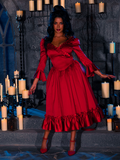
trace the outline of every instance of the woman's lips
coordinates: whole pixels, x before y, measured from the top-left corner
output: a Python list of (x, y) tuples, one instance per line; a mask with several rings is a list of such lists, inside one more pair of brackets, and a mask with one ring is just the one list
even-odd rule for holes
[(60, 29), (57, 29), (57, 31), (60, 31)]

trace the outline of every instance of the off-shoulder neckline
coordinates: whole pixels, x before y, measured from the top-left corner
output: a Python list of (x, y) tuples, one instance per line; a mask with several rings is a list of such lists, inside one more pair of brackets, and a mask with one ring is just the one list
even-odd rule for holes
[(51, 45), (56, 48), (58, 48), (62, 46), (64, 44), (70, 40), (72, 40), (70, 39), (75, 37), (73, 36), (72, 36), (69, 38), (64, 42), (58, 46), (58, 47), (52, 44), (53, 43), (48, 43)]

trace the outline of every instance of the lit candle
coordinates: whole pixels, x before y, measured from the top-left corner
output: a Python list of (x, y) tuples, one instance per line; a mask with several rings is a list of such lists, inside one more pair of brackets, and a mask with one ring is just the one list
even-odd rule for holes
[(119, 104), (116, 108), (116, 113), (119, 119), (120, 117), (120, 107)]
[(118, 80), (116, 81), (114, 81), (114, 90), (120, 90), (120, 81)]
[(24, 79), (20, 79), (19, 82), (19, 94), (22, 94), (22, 91), (26, 89), (26, 80)]
[(19, 130), (23, 130), (23, 115), (19, 115), (18, 117), (19, 119)]
[(45, 0), (45, 4), (50, 4), (50, 0)]
[(56, 5), (58, 5), (58, 0), (53, 0), (53, 7)]
[(16, 13), (17, 17), (23, 17), (23, 11), (21, 10), (17, 10)]
[(99, 3), (99, 13), (103, 13), (104, 11), (104, 3), (100, 2), (102, 3)]
[(109, 83), (107, 82), (103, 82), (105, 83), (101, 83), (102, 93), (102, 97), (105, 98), (109, 98)]
[(1, 108), (2, 118), (6, 118), (7, 116), (7, 107), (3, 105)]
[(15, 95), (15, 87), (14, 86), (10, 86), (8, 89), (8, 94), (11, 95)]
[(112, 119), (107, 119), (107, 127), (108, 131), (112, 131)]
[(17, 71), (14, 71), (14, 78), (19, 78), (19, 71), (15, 70)]
[(28, 92), (29, 94), (29, 90), (26, 90), (26, 89), (22, 91), (22, 98), (24, 99), (28, 99), (29, 97)]
[(108, 114), (109, 116), (113, 116), (113, 104), (109, 104), (107, 105), (108, 107)]
[(76, 14), (77, 13), (81, 13), (81, 4), (77, 2), (78, 3), (75, 3)]
[(65, 0), (61, 0), (61, 4), (60, 2), (61, 6), (63, 6), (65, 9)]
[(31, 0), (29, 2), (29, 11), (34, 11), (34, 2), (35, 1)]
[(1, 103), (3, 100), (3, 85), (1, 83)]
[(18, 118), (21, 114), (22, 116), (22, 106), (18, 105), (20, 106), (17, 106), (17, 116)]
[(115, 53), (115, 43), (112, 41), (110, 44), (110, 53)]
[(94, 4), (94, 0), (89, 0), (89, 4)]
[(7, 119), (3, 118), (5, 119), (1, 119), (1, 130), (3, 131), (7, 131)]
[(37, 9), (38, 11), (42, 11), (42, 0), (37, 0)]

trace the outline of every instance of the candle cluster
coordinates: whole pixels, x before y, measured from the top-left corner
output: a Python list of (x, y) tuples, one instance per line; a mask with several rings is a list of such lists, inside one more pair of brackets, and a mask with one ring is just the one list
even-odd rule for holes
[[(29, 11), (35, 11), (35, 9), (34, 0), (29, 0)], [(42, 5), (43, 7), (42, 0), (37, 0), (37, 11), (42, 11), (43, 8)], [(64, 7), (65, 9), (65, 0), (60, 0), (60, 5)], [(58, 0), (53, 0), (53, 7), (56, 5), (58, 5)], [(46, 5), (50, 4), (50, 0), (44, 0), (44, 4)]]
[[(7, 107), (3, 105), (1, 108), (1, 117), (2, 115), (1, 124), (1, 130), (3, 131), (7, 131), (7, 127), (8, 129), (7, 124)], [(19, 130), (22, 130), (23, 128), (23, 119), (22, 110), (22, 106), (17, 106), (16, 108), (18, 120), (19, 120)]]
[[(81, 3), (77, 2), (76, 4), (75, 2), (75, 7), (76, 13), (81, 13)], [(102, 3), (99, 3), (99, 13), (103, 13), (104, 11), (104, 3), (100, 2)], [(89, 0), (89, 4), (94, 4), (94, 0)]]
[[(20, 98), (22, 95), (22, 99), (28, 99), (29, 97), (29, 90), (26, 89), (26, 80), (24, 79), (19, 79), (19, 71), (15, 70), (17, 71), (14, 71), (14, 76), (15, 84), (12, 86), (10, 86), (10, 80), (8, 74), (7, 77), (5, 79), (5, 89), (6, 97), (10, 96), (11, 97), (16, 98), (16, 102), (19, 102), (19, 95), (21, 95)], [(1, 123), (1, 127), (2, 131), (6, 131), (8, 127), (7, 126), (7, 108), (4, 104), (1, 108), (1, 117), (2, 115)], [(16, 108), (16, 112), (19, 122), (19, 130), (22, 130), (23, 128), (23, 119), (22, 110), (22, 106), (18, 105), (20, 103), (17, 103), (18, 106)], [(0, 98), (2, 103), (3, 101), (3, 86), (4, 85), (0, 84)]]

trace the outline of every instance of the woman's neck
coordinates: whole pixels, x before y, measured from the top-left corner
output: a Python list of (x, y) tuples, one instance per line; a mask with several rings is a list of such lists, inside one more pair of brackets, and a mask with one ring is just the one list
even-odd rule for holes
[(59, 37), (57, 38), (61, 37), (65, 37), (65, 34), (63, 33), (59, 33), (61, 34), (54, 34), (54, 37)]

